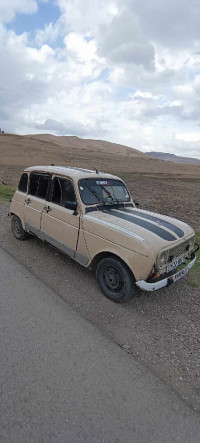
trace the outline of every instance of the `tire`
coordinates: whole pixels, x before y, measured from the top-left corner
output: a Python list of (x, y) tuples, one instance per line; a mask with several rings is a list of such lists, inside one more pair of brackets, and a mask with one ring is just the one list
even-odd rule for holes
[(134, 293), (135, 285), (133, 276), (131, 272), (125, 263), (115, 258), (110, 257), (102, 259), (97, 267), (96, 273), (96, 277), (99, 284), (101, 290), (106, 297), (111, 300), (115, 302), (121, 302), (130, 300)]
[(12, 218), (12, 230), (15, 237), (16, 238), (21, 241), (26, 239), (28, 237), (28, 233), (23, 229), (20, 219), (17, 216), (13, 215)]

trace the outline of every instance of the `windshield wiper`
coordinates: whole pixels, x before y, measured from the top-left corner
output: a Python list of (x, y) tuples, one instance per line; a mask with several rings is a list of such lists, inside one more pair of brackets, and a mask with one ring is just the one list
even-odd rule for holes
[(114, 199), (111, 193), (102, 185), (99, 186), (107, 193), (107, 194), (112, 200), (112, 202), (106, 202), (104, 198), (105, 197), (100, 197), (98, 193), (90, 186), (86, 184), (85, 184), (86, 186), (90, 191), (97, 199), (100, 204), (104, 206), (111, 206), (116, 203), (119, 204), (119, 202), (116, 198)]
[(90, 186), (86, 184), (85, 184), (86, 186), (92, 193), (97, 199), (99, 202), (99, 203), (103, 204), (101, 203), (105, 204), (104, 199), (101, 199), (101, 198), (95, 190)]
[(100, 187), (105, 191), (107, 195), (111, 198), (112, 202), (116, 202), (119, 203), (119, 200), (115, 197), (114, 199), (110, 191), (107, 190), (104, 186), (100, 184)]

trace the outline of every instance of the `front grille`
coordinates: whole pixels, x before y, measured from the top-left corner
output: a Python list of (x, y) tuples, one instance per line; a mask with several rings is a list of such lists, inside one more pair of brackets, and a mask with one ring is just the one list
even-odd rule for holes
[(170, 249), (169, 250), (169, 257), (173, 256), (173, 258), (176, 258), (181, 256), (185, 254), (189, 250), (191, 250), (191, 246), (193, 245), (194, 241), (194, 237), (190, 239)]

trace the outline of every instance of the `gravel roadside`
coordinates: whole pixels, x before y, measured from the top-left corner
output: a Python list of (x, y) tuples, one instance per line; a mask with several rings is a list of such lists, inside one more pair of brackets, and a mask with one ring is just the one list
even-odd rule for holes
[(200, 412), (200, 296), (200, 290), (188, 286), (184, 279), (168, 288), (149, 294), (138, 290), (137, 295), (127, 304), (115, 304), (106, 299), (100, 291), (93, 275), (61, 253), (33, 237), (23, 242), (17, 241), (12, 235), (10, 225), (10, 219), (7, 215), (8, 211), (8, 205), (0, 204), (0, 246), (6, 250), (21, 263), (24, 265), (82, 315), (98, 327), (104, 334), (112, 339), (141, 362), (147, 366), (163, 380), (193, 407)]

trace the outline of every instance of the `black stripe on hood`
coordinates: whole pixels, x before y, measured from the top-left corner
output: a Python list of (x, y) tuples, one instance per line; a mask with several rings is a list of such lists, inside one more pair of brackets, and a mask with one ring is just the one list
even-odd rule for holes
[(163, 227), (165, 227), (173, 232), (180, 238), (184, 237), (184, 233), (180, 228), (169, 222), (152, 215), (142, 213), (139, 211), (135, 210), (133, 211), (124, 209), (123, 212), (124, 212), (141, 217), (141, 218), (152, 221), (158, 223)]
[(160, 227), (153, 224), (147, 221), (139, 219), (139, 218), (131, 216), (127, 214), (116, 211), (111, 209), (112, 210), (104, 210), (103, 212), (108, 214), (113, 215), (118, 218), (125, 220), (129, 222), (137, 225), (154, 233), (154, 234), (167, 241), (172, 241), (176, 240), (176, 237), (174, 236), (169, 232)]

